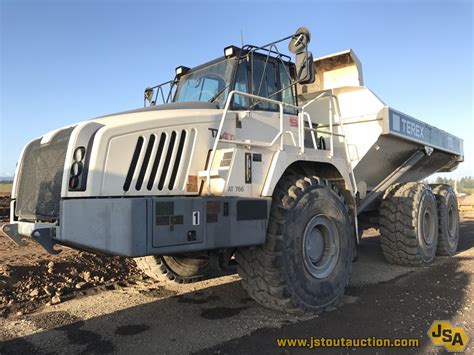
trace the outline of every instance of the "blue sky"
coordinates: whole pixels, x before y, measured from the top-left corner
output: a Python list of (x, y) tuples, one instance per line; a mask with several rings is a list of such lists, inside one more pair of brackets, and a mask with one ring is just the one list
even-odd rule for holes
[(464, 139), (466, 162), (454, 173), (454, 177), (474, 175), (473, 116), (473, 6), (471, 1), (292, 1), (186, 1), (51, 1), (1, 0), (0, 175), (12, 175), (21, 149), (26, 142), (53, 129), (97, 116), (141, 106), (144, 87), (167, 80), (173, 76), (175, 67), (182, 64), (191, 67), (221, 55), (228, 44), (240, 44), (241, 29), (246, 43), (263, 44), (290, 34), (303, 24), (312, 30), (310, 49), (316, 57), (349, 48), (354, 49), (363, 65), (365, 84), (387, 103), (397, 109), (452, 133)]

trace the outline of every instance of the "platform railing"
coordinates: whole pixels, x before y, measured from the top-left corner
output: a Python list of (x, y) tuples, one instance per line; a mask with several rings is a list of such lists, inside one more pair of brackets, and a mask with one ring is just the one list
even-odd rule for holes
[[(280, 139), (280, 145), (279, 149), (283, 150), (284, 127), (283, 120), (283, 111), (285, 107), (288, 107), (298, 109), (298, 107), (290, 104), (272, 99), (238, 91), (231, 91), (228, 96), (226, 102), (222, 116), (219, 125), (216, 138), (210, 156), (208, 165), (206, 171), (206, 177), (207, 179), (206, 184), (208, 193), (210, 193), (211, 183), (210, 176), (216, 153), (219, 142), (250, 147), (268, 148), (273, 147)], [(241, 140), (230, 140), (221, 138), (223, 129), (228, 112), (234, 96), (239, 96), (246, 97), (260, 101), (274, 104), (279, 106), (279, 130), (278, 132), (271, 142), (253, 142), (249, 140), (239, 141)]]
[[(206, 180), (207, 192), (210, 193), (211, 187), (211, 173), (219, 143), (224, 143), (247, 147), (271, 148), (279, 142), (279, 150), (284, 150), (284, 134), (289, 132), (293, 136), (291, 131), (284, 132), (284, 108), (287, 107), (299, 110), (298, 119), (298, 147), (300, 155), (305, 153), (305, 131), (310, 131), (314, 149), (319, 150), (314, 133), (323, 133), (330, 136), (330, 157), (334, 157), (334, 136), (343, 138), (346, 158), (350, 175), (352, 188), (354, 195), (357, 191), (356, 182), (348, 152), (347, 142), (344, 133), (334, 133), (333, 121), (338, 124), (341, 131), (344, 132), (343, 124), (340, 118), (340, 111), (338, 97), (327, 91), (321, 94), (301, 107), (300, 107), (280, 101), (239, 91), (231, 91), (227, 98), (217, 132), (216, 138), (213, 145), (206, 170)], [(263, 102), (267, 102), (279, 106), (279, 128), (278, 132), (270, 142), (266, 142), (245, 140), (232, 140), (221, 138), (224, 126), (232, 101), (235, 96), (240, 96), (249, 98)], [(313, 127), (310, 115), (305, 110), (311, 103), (330, 97), (329, 106), (330, 117), (329, 120), (329, 131), (318, 129)], [(305, 118), (307, 121), (309, 127), (305, 127)], [(333, 101), (336, 110), (333, 110)]]
[[(330, 92), (324, 92), (308, 102), (300, 108), (299, 121), (300, 150), (303, 154), (305, 150), (304, 142), (305, 138), (304, 135), (304, 131), (310, 131), (312, 134), (313, 143), (316, 150), (317, 147), (314, 136), (315, 132), (326, 134), (330, 136), (330, 157), (334, 157), (334, 137), (340, 137), (343, 139), (345, 156), (350, 176), (353, 194), (357, 194), (357, 186), (355, 176), (352, 167), (352, 163), (350, 159), (346, 136), (344, 132), (344, 126), (341, 117), (340, 105), (339, 104), (338, 97)], [(311, 119), (309, 113), (305, 111), (311, 104), (326, 98), (329, 98), (329, 131), (322, 130), (313, 128)], [(334, 124), (337, 124), (342, 133), (334, 133)], [(304, 118), (307, 117), (309, 127), (304, 127)]]

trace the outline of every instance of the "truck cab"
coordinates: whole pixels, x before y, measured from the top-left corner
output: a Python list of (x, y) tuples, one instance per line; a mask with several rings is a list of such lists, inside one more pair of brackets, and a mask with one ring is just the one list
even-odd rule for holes
[[(100, 117), (50, 132), (26, 145), (19, 162), (12, 194), (11, 226), (6, 228), (16, 233), (18, 242), (23, 236), (34, 237), (52, 253), (54, 244), (61, 244), (109, 254), (131, 256), (196, 251), (261, 243), (265, 236), (270, 197), (262, 195), (262, 189), (275, 151), (256, 146), (252, 153), (244, 152), (245, 147), (235, 147), (234, 141), (259, 142), (271, 142), (284, 125), (287, 131), (296, 133), (297, 95), (295, 80), (295, 67), (289, 57), (267, 49), (250, 46), (239, 48), (231, 46), (224, 49), (224, 56), (191, 69), (183, 66), (177, 67), (174, 80), (144, 90), (144, 108)], [(212, 149), (218, 135), (225, 143), (218, 149)], [(245, 232), (243, 237), (234, 231), (236, 226)], [(220, 127), (225, 109), (227, 121)], [(218, 224), (220, 218), (230, 221)]]

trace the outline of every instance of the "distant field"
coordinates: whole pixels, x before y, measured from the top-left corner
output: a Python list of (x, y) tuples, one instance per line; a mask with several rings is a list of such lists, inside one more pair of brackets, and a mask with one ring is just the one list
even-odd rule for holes
[(12, 183), (9, 182), (7, 183), (0, 182), (0, 192), (11, 192), (12, 187)]
[(470, 195), (474, 195), (474, 188), (458, 188), (457, 191), (460, 194), (465, 193), (463, 194)]

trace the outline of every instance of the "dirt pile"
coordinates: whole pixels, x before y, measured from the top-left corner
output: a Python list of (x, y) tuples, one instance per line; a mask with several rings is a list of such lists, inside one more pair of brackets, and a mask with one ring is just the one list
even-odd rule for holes
[[(59, 303), (80, 295), (127, 285), (145, 277), (136, 267), (133, 260), (125, 258), (101, 256), (84, 252), (80, 252), (64, 247), (59, 255), (50, 255), (40, 246), (32, 240), (27, 240), (27, 245), (23, 247), (18, 246), (0, 232), (0, 317), (5, 317), (29, 313), (42, 306)], [(10, 193), (0, 193), (0, 227), (9, 220), (10, 204)]]
[(18, 247), (6, 237), (0, 234), (0, 248), (2, 252), (0, 256), (0, 316), (5, 317), (29, 313), (42, 306), (56, 304), (87, 293), (113, 289), (129, 285), (146, 277), (136, 268), (133, 259), (116, 257), (100, 256), (85, 252), (80, 252), (66, 248), (58, 255), (50, 255), (45, 252), (33, 241), (28, 241), (27, 247)]

